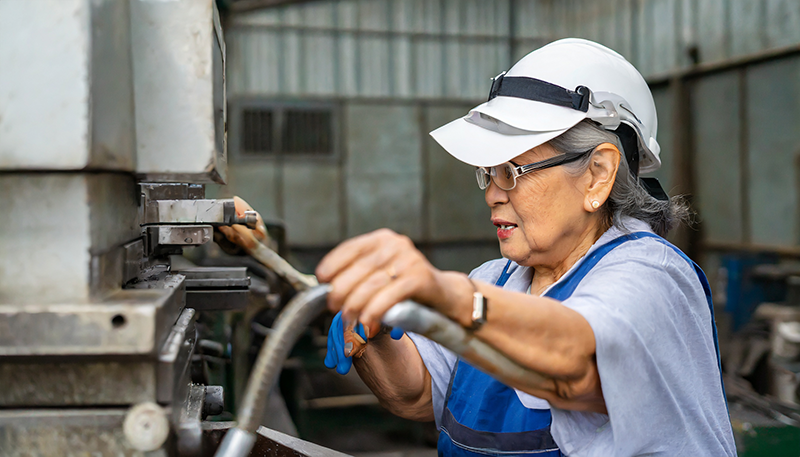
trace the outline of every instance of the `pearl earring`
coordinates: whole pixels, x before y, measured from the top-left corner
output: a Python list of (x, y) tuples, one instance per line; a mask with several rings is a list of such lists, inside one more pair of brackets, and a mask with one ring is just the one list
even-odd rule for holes
[(592, 201), (591, 205), (593, 209), (598, 209), (600, 205), (600, 202), (596, 200)]

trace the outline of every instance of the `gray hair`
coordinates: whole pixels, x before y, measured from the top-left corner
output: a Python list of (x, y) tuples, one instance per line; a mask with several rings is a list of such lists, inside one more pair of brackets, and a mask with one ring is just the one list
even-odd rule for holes
[[(631, 174), (627, 163), (623, 155), (609, 198), (602, 208), (607, 223), (627, 231), (622, 221), (625, 216), (641, 220), (649, 224), (653, 231), (663, 237), (678, 224), (689, 222), (691, 211), (683, 196), (673, 197), (668, 201), (661, 201), (651, 196)], [(584, 120), (548, 143), (561, 153), (582, 153), (593, 149), (604, 142), (614, 144), (621, 152), (623, 150), (618, 137), (613, 133), (600, 127), (590, 120)], [(587, 154), (583, 159), (565, 165), (570, 172), (577, 175), (585, 173), (589, 168), (593, 154)]]

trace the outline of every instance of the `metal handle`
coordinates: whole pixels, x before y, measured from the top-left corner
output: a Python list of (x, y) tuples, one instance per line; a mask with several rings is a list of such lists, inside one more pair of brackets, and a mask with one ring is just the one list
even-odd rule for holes
[(520, 387), (538, 388), (546, 378), (539, 373), (524, 367), (510, 359), (504, 354), (485, 342), (477, 338), (469, 331), (438, 312), (432, 309), (411, 301), (404, 301), (390, 308), (384, 316), (383, 321), (385, 325), (396, 327), (424, 336), (457, 354), (505, 384)]

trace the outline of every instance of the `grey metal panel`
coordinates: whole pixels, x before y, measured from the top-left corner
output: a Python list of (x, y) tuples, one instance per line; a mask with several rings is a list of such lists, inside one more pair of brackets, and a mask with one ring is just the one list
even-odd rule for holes
[[(282, 34), (269, 31), (254, 31), (249, 34), (253, 39), (249, 43), (256, 49), (248, 56), (251, 61), (247, 64), (258, 71), (248, 73), (247, 93), (270, 93), (275, 94), (283, 92), (282, 77), (282, 71), (285, 67), (282, 48), (283, 44)], [(258, 56), (253, 59), (253, 55)]]
[(394, 83), (392, 90), (394, 96), (400, 98), (408, 98), (414, 95), (413, 77), (412, 40), (406, 37), (399, 37), (393, 39), (391, 43), (391, 71)]
[(658, 128), (657, 139), (661, 148), (660, 156), (662, 163), (661, 169), (648, 175), (658, 178), (661, 183), (664, 190), (673, 195), (671, 191), (674, 180), (672, 175), (674, 166), (672, 161), (674, 144), (673, 140), (674, 130), (672, 126), (673, 106), (673, 94), (668, 86), (663, 86), (652, 91), (656, 106), (659, 123)]
[(800, 161), (800, 129), (800, 59), (796, 57), (749, 68), (747, 76), (748, 110), (747, 114), (749, 141), (748, 145), (750, 196), (750, 223), (752, 227), (752, 242), (758, 244), (788, 246), (797, 245), (799, 240), (798, 213), (800, 186)]
[(0, 394), (0, 404), (6, 409), (13, 407), (25, 408), (35, 404), (40, 408), (47, 406), (56, 407), (79, 405), (110, 405), (131, 404), (156, 400), (156, 376), (154, 363), (142, 361), (130, 362), (83, 362), (37, 363), (23, 362), (13, 363), (6, 359), (0, 365), (0, 381), (4, 387)]
[[(0, 175), (0, 214), (6, 215), (0, 227), (0, 301), (15, 303), (38, 302), (46, 303), (67, 300), (87, 300), (99, 290), (93, 290), (93, 277), (99, 278), (106, 272), (97, 270), (91, 265), (95, 257), (102, 256), (112, 247), (129, 241), (139, 235), (136, 219), (137, 201), (133, 177), (114, 174), (16, 174)], [(120, 276), (115, 288), (122, 286)], [(97, 287), (108, 285), (102, 280)]]
[(282, 24), (292, 26), (303, 26), (305, 18), (303, 14), (302, 5), (294, 5), (287, 8), (283, 8), (282, 13)]
[(508, 6), (508, 0), (460, 0), (457, 5), (446, 5), (460, 11), (462, 18), (459, 22), (460, 26), (454, 30), (456, 33), (489, 36), (508, 36), (508, 21), (509, 17)]
[(417, 107), (400, 105), (390, 106), (375, 104), (348, 104), (345, 108), (346, 171), (348, 177), (356, 175), (379, 174), (383, 175), (412, 173), (420, 175), (422, 170), (420, 150), (421, 134), (417, 120)]
[(773, 47), (787, 46), (793, 44), (800, 43), (800, 3), (796, 0), (765, 0), (766, 6), (766, 13), (767, 23), (765, 28), (766, 30), (768, 46)]
[(331, 34), (323, 34), (321, 35), (308, 35), (304, 37), (304, 46), (305, 52), (302, 56), (303, 62), (304, 73), (302, 77), (305, 81), (304, 93), (324, 96), (331, 96), (337, 93), (335, 74), (335, 64), (334, 59), (336, 58), (335, 49), (336, 44)]
[(136, 117), (137, 173), (146, 175), (148, 180), (172, 182), (225, 182), (227, 159), (224, 128), (226, 107), (224, 74), (225, 46), (213, 0), (189, 0), (166, 2), (133, 0), (131, 4), (131, 38), (134, 78), (134, 94)]
[(222, 190), (220, 197), (237, 195), (243, 198), (267, 220), (282, 218), (278, 201), (280, 194), (279, 186), (280, 182), (278, 177), (279, 169), (275, 162), (271, 160), (242, 160), (237, 158), (229, 167), (229, 183)]
[[(84, 176), (63, 174), (49, 176), (44, 175), (8, 174), (0, 176), (0, 214), (8, 215), (0, 226), (0, 302), (17, 302), (36, 299), (42, 296), (58, 299), (85, 299), (89, 298), (90, 232), (90, 209), (86, 203), (86, 184)], [(63, 238), (53, 238), (54, 233), (61, 233)], [(30, 255), (36, 251), (41, 255)]]
[(36, 169), (71, 170), (88, 168), (133, 171), (135, 162), (132, 87), (130, 64), (130, 32), (127, 1), (52, 0), (41, 2), (0, 2), (0, 80), (0, 169)]
[(766, 3), (762, 1), (742, 0), (729, 0), (731, 21), (730, 33), (731, 43), (731, 52), (732, 56), (756, 53), (765, 48), (766, 32), (764, 25), (765, 21), (764, 13), (766, 8)]
[(464, 95), (468, 90), (465, 83), (468, 77), (466, 69), (470, 68), (470, 62), (467, 61), (469, 54), (468, 48), (475, 46), (473, 45), (462, 44), (456, 41), (449, 41), (442, 44), (443, 48), (443, 67), (447, 69), (442, 75), (444, 79), (444, 91), (443, 96), (448, 97), (457, 98)]
[[(82, 168), (89, 161), (89, 116), (90, 12), (86, 0), (70, 0), (62, 2), (52, 1), (44, 5), (28, 2), (0, 2), (0, 60), (3, 64), (0, 70), (0, 167), (5, 168)], [(31, 126), (47, 127), (47, 134), (31, 135)]]
[(359, 54), (359, 43), (357, 38), (353, 35), (346, 34), (339, 37), (338, 43), (339, 61), (339, 78), (340, 84), (338, 90), (341, 96), (352, 97), (359, 94), (359, 86), (360, 74), (357, 69), (357, 65)]
[(677, 56), (678, 50), (678, 40), (676, 26), (677, 20), (676, 16), (677, 0), (656, 0), (647, 3), (651, 20), (652, 28), (645, 33), (652, 35), (651, 48), (649, 53), (651, 57), (650, 65), (651, 73), (656, 74), (663, 74), (676, 69), (678, 66)]
[(335, 26), (336, 4), (327, 2), (311, 2), (298, 5), (301, 9), (303, 19), (302, 21), (304, 25), (314, 27), (329, 28)]
[(338, 27), (348, 30), (357, 29), (358, 25), (359, 4), (357, 0), (343, 0), (336, 3), (336, 15)]
[(652, 16), (648, 14), (649, 10), (647, 0), (632, 0), (631, 7), (631, 14), (632, 30), (631, 39), (636, 45), (632, 46), (631, 61), (642, 74), (646, 75), (651, 73), (651, 60), (652, 37), (648, 32), (651, 26)]
[(468, 32), (470, 29), (464, 25), (464, 18), (465, 6), (471, 6), (471, 3), (464, 2), (463, 0), (442, 0), (442, 6), (443, 22), (439, 32), (448, 35), (459, 35), (465, 28)]
[(442, 81), (444, 68), (441, 63), (445, 57), (443, 51), (443, 45), (439, 40), (423, 39), (419, 39), (414, 44), (414, 48), (413, 52), (414, 56), (415, 80), (415, 92), (418, 97), (442, 97)]
[(695, 23), (697, 27), (697, 37), (701, 61), (706, 62), (718, 61), (729, 57), (728, 46), (729, 41), (728, 36), (728, 23), (726, 5), (726, 0), (703, 0), (697, 3), (697, 17)]
[(417, 240), (421, 238), (422, 176), (418, 173), (399, 173), (395, 174), (370, 174), (352, 175), (347, 178), (347, 238), (380, 228), (387, 227)]
[[(283, 9), (279, 8), (264, 8), (249, 12), (245, 14), (236, 14), (231, 16), (230, 24), (234, 29), (236, 25), (268, 25), (272, 26), (284, 24), (283, 15)], [(232, 28), (230, 28), (225, 31), (232, 30)]]
[(410, 0), (413, 5), (411, 12), (412, 31), (420, 33), (440, 33), (442, 21), (442, 0)]
[(358, 70), (360, 83), (359, 91), (359, 95), (365, 96), (386, 97), (391, 95), (391, 83), (393, 76), (390, 72), (389, 64), (390, 60), (390, 53), (389, 40), (385, 38), (364, 37), (359, 41), (360, 63)]
[(738, 133), (742, 127), (739, 121), (739, 115), (741, 107), (738, 96), (738, 75), (734, 73), (723, 73), (706, 77), (695, 82), (691, 89), (694, 144), (695, 150), (694, 164), (696, 172), (696, 204), (703, 227), (704, 236), (707, 241), (718, 242), (739, 243), (743, 242), (740, 152), (740, 142)]
[(380, 31), (390, 30), (389, 14), (390, 12), (390, 5), (388, 0), (359, 0), (359, 14), (358, 18), (359, 24), (359, 29), (363, 30)]
[[(241, 40), (259, 43), (231, 44), (258, 53), (261, 63), (254, 62), (232, 68), (232, 93), (244, 93), (242, 81), (251, 81), (244, 86), (260, 94), (318, 95), (332, 93), (346, 96), (472, 99), (478, 95), (476, 78), (483, 79), (485, 68), (508, 67), (510, 55), (515, 60), (547, 42), (566, 36), (580, 36), (599, 41), (624, 55), (646, 76), (661, 75), (692, 65), (687, 49), (697, 44), (702, 62), (714, 61), (733, 56), (800, 42), (800, 4), (793, 0), (775, 0), (756, 2), (745, 0), (606, 0), (514, 1), (512, 13), (510, 0), (346, 0), (338, 2), (311, 2), (234, 15), (230, 22), (233, 33), (242, 33), (241, 23), (270, 28), (273, 38), (262, 39), (266, 30), (241, 35)], [(323, 35), (331, 37), (335, 52), (328, 54), (329, 44), (316, 45)], [(310, 67), (334, 68), (334, 74), (309, 72)], [(267, 75), (282, 68), (282, 76), (276, 81)], [(514, 48), (509, 50), (507, 36), (514, 31)], [(248, 70), (247, 79), (234, 73)], [(389, 86), (382, 86), (386, 74)], [(253, 57), (245, 52), (241, 58)]]
[[(552, 36), (550, 25), (554, 22), (554, 18), (549, 16), (551, 8), (552, 2), (516, 1), (514, 3), (513, 25), (515, 36), (519, 38), (538, 38), (542, 36)], [(550, 17), (550, 21), (545, 19), (546, 16)]]
[[(91, 159), (88, 167), (99, 169), (115, 169), (133, 171), (136, 163), (132, 68), (131, 63), (131, 40), (128, 3), (123, 1), (106, 1), (92, 1), (92, 24), (91, 115), (92, 119), (91, 136)], [(34, 60), (28, 55), (27, 66)]]
[(420, 150), (420, 135), (417, 108), (410, 106), (386, 106), (366, 104), (354, 104), (345, 107), (345, 127), (346, 161), (345, 176), (347, 200), (347, 237), (381, 227), (389, 227), (415, 238), (421, 237), (421, 222), (422, 172)]
[(303, 40), (304, 34), (295, 30), (287, 30), (282, 33), (282, 52), (280, 56), (279, 64), (282, 71), (281, 78), (280, 93), (287, 95), (299, 95), (303, 94), (303, 83), (304, 70), (302, 67), (302, 61), (304, 54)]
[(284, 163), (282, 170), (284, 220), (287, 226), (287, 242), (293, 246), (318, 246), (333, 245), (343, 239), (341, 217), (341, 168), (328, 163), (298, 162), (292, 160)]
[(282, 70), (281, 59), (282, 34), (274, 31), (245, 28), (234, 29), (226, 35), (230, 64), (228, 68), (228, 97), (232, 98), (246, 94), (275, 94), (281, 91), (280, 83)]
[(0, 455), (15, 457), (34, 455), (74, 457), (92, 455), (100, 455), (126, 457), (143, 457), (151, 455), (166, 455), (166, 451), (158, 451), (151, 453), (139, 451), (133, 448), (123, 433), (123, 423), (129, 408), (79, 409), (30, 409), (21, 410), (5, 410), (0, 413)]
[[(426, 154), (428, 199), (427, 204), (427, 233), (430, 241), (496, 240), (496, 230), (490, 221), (490, 212), (484, 198), (484, 192), (479, 189), (475, 177), (474, 168), (452, 157), (433, 140), (430, 136), (426, 135)], [(466, 104), (460, 107), (428, 107), (424, 117), (426, 121), (425, 128), (426, 133), (466, 114), (472, 106)]]

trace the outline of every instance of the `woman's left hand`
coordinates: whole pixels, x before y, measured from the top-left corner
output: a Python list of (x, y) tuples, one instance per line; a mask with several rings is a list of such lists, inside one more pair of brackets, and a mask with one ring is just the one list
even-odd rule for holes
[(468, 319), (470, 311), (456, 312), (456, 304), (462, 302), (469, 305), (469, 296), (460, 297), (466, 292), (471, 296), (471, 287), (463, 274), (441, 271), (433, 267), (409, 238), (387, 229), (381, 229), (343, 242), (327, 255), (317, 267), (316, 274), (320, 282), (332, 284), (332, 290), (328, 297), (328, 307), (333, 312), (342, 311), (345, 325), (358, 321), (364, 324), (368, 338), (376, 335), (380, 329), (382, 315), (395, 304), (408, 299), (433, 307), (453, 318), (462, 314)]

